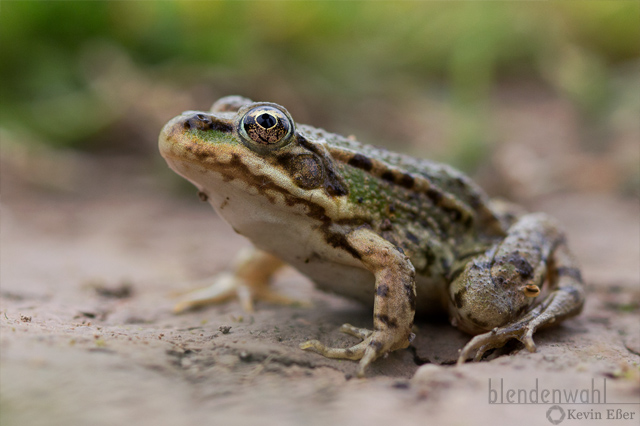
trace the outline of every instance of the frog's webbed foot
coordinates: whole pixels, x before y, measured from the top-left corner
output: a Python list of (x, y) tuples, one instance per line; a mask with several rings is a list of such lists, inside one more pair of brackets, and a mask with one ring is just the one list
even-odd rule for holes
[(255, 249), (251, 249), (239, 254), (233, 272), (223, 273), (215, 277), (212, 284), (206, 287), (187, 293), (173, 308), (173, 313), (180, 313), (195, 308), (213, 304), (222, 303), (237, 298), (240, 302), (243, 309), (248, 312), (253, 312), (253, 302), (258, 300), (282, 304), (294, 304), (301, 303), (271, 290), (268, 284), (273, 273), (282, 266), (282, 262), (269, 254)]
[(359, 377), (363, 377), (369, 364), (382, 355), (387, 353), (392, 350), (393, 344), (395, 337), (387, 331), (374, 331), (364, 328), (359, 328), (349, 324), (342, 324), (340, 331), (358, 338), (363, 339), (360, 343), (348, 348), (337, 348), (329, 347), (316, 340), (310, 340), (299, 345), (301, 349), (314, 352), (329, 358), (339, 359), (360, 360), (357, 375)]

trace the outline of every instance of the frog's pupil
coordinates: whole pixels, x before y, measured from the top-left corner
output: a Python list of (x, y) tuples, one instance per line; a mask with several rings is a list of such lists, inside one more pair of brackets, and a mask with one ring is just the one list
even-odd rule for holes
[(268, 129), (272, 127), (276, 124), (276, 119), (272, 115), (265, 113), (262, 114), (256, 118), (256, 122), (262, 127), (266, 129)]

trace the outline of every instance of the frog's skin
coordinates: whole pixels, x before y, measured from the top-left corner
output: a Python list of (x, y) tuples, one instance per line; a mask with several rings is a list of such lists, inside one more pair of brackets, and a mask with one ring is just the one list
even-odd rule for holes
[(412, 327), (415, 313), (447, 312), (453, 325), (475, 336), (460, 353), (459, 364), (474, 355), (478, 361), (488, 349), (499, 347), (512, 338), (520, 340), (530, 352), (536, 349), (531, 335), (539, 328), (580, 313), (585, 294), (581, 276), (557, 223), (545, 214), (523, 214), (491, 200), (468, 177), (445, 165), (393, 153), (306, 125), (296, 124), (283, 106), (232, 96), (218, 100), (208, 112), (188, 111), (166, 123), (159, 138), (160, 152), (172, 169), (198, 187), (199, 193), (237, 232), (251, 240), (256, 249), (240, 257), (233, 271), (218, 277), (211, 287), (192, 293), (176, 307), (177, 311), (238, 296), (244, 308), (251, 311), (253, 299), (287, 302), (286, 298), (270, 291), (268, 284), (273, 273), (284, 263), (294, 266), (323, 290), (335, 292), (373, 306), (373, 331), (345, 324), (341, 330), (362, 339), (361, 343), (345, 349), (327, 347), (314, 339), (300, 346), (332, 358), (360, 360), (358, 373), (361, 377), (370, 363), (388, 352), (407, 347), (413, 338)]

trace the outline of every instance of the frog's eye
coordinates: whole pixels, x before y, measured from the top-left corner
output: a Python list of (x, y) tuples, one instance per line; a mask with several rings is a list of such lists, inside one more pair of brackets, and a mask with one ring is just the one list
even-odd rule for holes
[(292, 124), (290, 119), (283, 111), (271, 106), (258, 106), (248, 111), (240, 121), (239, 132), (242, 137), (254, 147), (269, 150), (279, 148), (283, 146), (289, 142), (292, 131)]

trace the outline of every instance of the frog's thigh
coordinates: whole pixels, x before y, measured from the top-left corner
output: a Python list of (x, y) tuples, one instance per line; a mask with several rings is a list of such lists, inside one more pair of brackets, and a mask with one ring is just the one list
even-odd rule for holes
[(282, 260), (256, 248), (250, 248), (241, 251), (236, 257), (232, 271), (221, 274), (213, 278), (213, 283), (207, 287), (188, 293), (180, 302), (176, 304), (173, 310), (177, 313), (205, 305), (220, 303), (238, 297), (245, 311), (253, 312), (253, 300), (260, 300), (279, 303), (293, 303), (293, 301), (270, 290), (268, 285), (272, 276), (283, 264)]
[(373, 331), (357, 328), (347, 324), (343, 325), (341, 331), (364, 339), (361, 343), (346, 349), (330, 348), (315, 340), (303, 343), (301, 348), (313, 351), (330, 358), (361, 360), (358, 375), (362, 377), (367, 366), (380, 356), (397, 349), (406, 348), (410, 343), (415, 307), (415, 271), (408, 257), (399, 251), (394, 245), (368, 229), (358, 229), (347, 235), (347, 241), (358, 254), (362, 263), (375, 277), (375, 290)]
[[(475, 334), (485, 331), (492, 330), (475, 337), (462, 351), (458, 362), (462, 362), (476, 351), (476, 359), (480, 359), (486, 350), (504, 345), (508, 340), (515, 338), (524, 343), (528, 350), (535, 351), (535, 345), (532, 336), (536, 329), (578, 314), (582, 308), (584, 300), (584, 286), (574, 259), (568, 250), (564, 235), (555, 222), (545, 214), (531, 214), (524, 216), (509, 229), (507, 237), (503, 241), (481, 256), (468, 263), (464, 271), (452, 283), (450, 289), (451, 302), (450, 311), (461, 329)], [(549, 288), (540, 291), (545, 280)]]

